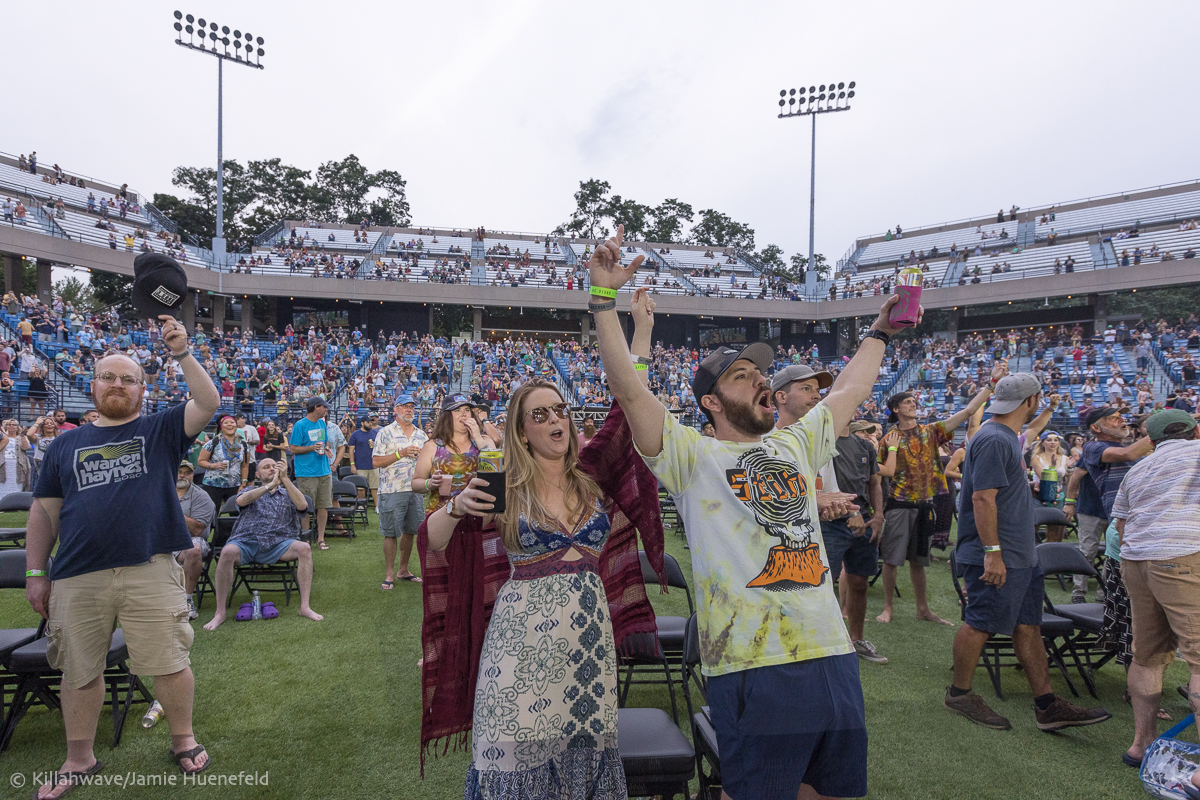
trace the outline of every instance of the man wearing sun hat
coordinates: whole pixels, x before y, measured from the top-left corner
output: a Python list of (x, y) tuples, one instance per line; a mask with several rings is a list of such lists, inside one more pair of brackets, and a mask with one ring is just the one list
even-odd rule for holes
[[(411, 573), (410, 562), (414, 537), (424, 517), (424, 497), (413, 489), (412, 477), (421, 448), (429, 438), (414, 422), (415, 399), (407, 394), (402, 394), (394, 401), (394, 421), (377, 432), (372, 453), (372, 462), (378, 474), (380, 531), (384, 539), (385, 577), (380, 589), (389, 590), (393, 588), (395, 578), (419, 583), (420, 579)], [(401, 557), (400, 570), (396, 571), (397, 538)]]
[(1160, 703), (1165, 668), (1179, 655), (1187, 664), (1190, 673), (1189, 700), (1193, 711), (1200, 710), (1200, 632), (1195, 621), (1200, 618), (1200, 449), (1195, 418), (1182, 409), (1170, 409), (1154, 413), (1143, 422), (1154, 451), (1128, 470), (1116, 494), (1111, 513), (1121, 538), (1121, 572), (1130, 600), (1133, 635), (1133, 660), (1129, 667), (1128, 686), (1133, 705), (1135, 728), (1134, 741), (1127, 753), (1127, 763), (1140, 763), (1147, 747), (1157, 737), (1156, 714)]

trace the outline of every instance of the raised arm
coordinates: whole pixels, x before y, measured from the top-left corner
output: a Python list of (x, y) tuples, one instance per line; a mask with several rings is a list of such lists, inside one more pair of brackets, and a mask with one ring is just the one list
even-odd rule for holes
[(1027, 447), (1032, 445), (1030, 443), (1036, 442), (1041, 433), (1046, 427), (1051, 419), (1054, 412), (1057, 408), (1061, 399), (1060, 395), (1054, 393), (1048, 399), (1048, 403), (1045, 407), (1035, 419), (1029, 423), (1025, 430)]
[(1101, 463), (1122, 463), (1136, 461), (1150, 454), (1153, 450), (1153, 443), (1147, 436), (1126, 447), (1105, 449), (1101, 455)]
[(172, 356), (177, 359), (187, 382), (192, 399), (187, 402), (185, 409), (184, 429), (188, 436), (196, 436), (210, 423), (220, 406), (220, 394), (212, 379), (203, 366), (188, 350), (188, 338), (184, 326), (169, 315), (160, 315), (159, 319), (163, 321), (162, 330), (162, 339)]
[[(651, 294), (644, 287), (640, 287), (635, 290), (631, 303), (631, 316), (633, 320), (634, 331), (630, 347), (632, 358), (648, 358), (651, 351), (652, 335), (654, 320), (654, 311), (656, 304)], [(635, 366), (635, 370), (643, 385), (648, 385), (649, 365), (638, 362)]]
[[(637, 447), (644, 455), (655, 456), (662, 451), (662, 431), (667, 411), (638, 377), (615, 308), (615, 299), (594, 294), (589, 301), (598, 338), (601, 360), (606, 373), (610, 390), (623, 409)], [(592, 287), (616, 292), (633, 276), (645, 257), (640, 255), (627, 267), (621, 266), (621, 249), (624, 229), (621, 225), (615, 236), (598, 246), (589, 263), (589, 271)]]
[(945, 421), (944, 427), (948, 434), (956, 429), (969, 418), (984, 407), (987, 400), (991, 395), (994, 384), (1008, 373), (1006, 360), (1000, 360), (994, 365), (991, 373), (992, 379), (990, 383), (984, 386), (968, 404)]
[[(832, 425), (835, 430), (841, 430), (852, 420), (859, 406), (870, 397), (879, 374), (879, 369), (886, 347), (885, 343), (876, 338), (869, 338), (861, 342), (855, 354), (842, 370), (822, 401), (830, 409), (833, 419)], [(875, 322), (871, 325), (871, 329), (880, 331), (890, 337), (902, 329), (892, 326), (888, 318), (892, 307), (898, 302), (899, 296), (892, 294), (884, 304)], [(918, 317), (918, 324), (925, 311), (921, 307)]]

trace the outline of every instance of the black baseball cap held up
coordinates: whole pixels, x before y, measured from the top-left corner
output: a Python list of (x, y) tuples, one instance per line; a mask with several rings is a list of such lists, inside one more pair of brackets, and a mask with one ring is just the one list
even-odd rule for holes
[(178, 317), (188, 291), (186, 274), (176, 260), (168, 255), (159, 253), (142, 253), (134, 260), (134, 277), (131, 295), (131, 301), (143, 318), (156, 319), (160, 314)]
[(774, 352), (771, 346), (761, 342), (756, 342), (740, 349), (720, 345), (700, 362), (693, 380), (692, 389), (697, 402), (704, 396), (711, 393), (717, 381), (736, 361), (745, 359), (753, 362), (765, 376), (774, 359)]

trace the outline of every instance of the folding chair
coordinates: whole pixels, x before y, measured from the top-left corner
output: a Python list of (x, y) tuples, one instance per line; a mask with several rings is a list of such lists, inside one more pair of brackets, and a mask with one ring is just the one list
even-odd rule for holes
[[(351, 539), (356, 537), (355, 528), (358, 513), (354, 503), (358, 500), (357, 488), (354, 484), (344, 480), (338, 480), (332, 482), (332, 494), (335, 500), (339, 503), (339, 507), (332, 507), (328, 509), (326, 536), (332, 535), (345, 536)], [(340, 522), (346, 526), (346, 532), (332, 533), (330, 529), (335, 522)]]
[(220, 509), (213, 521), (209, 554), (204, 560), (201, 574), (197, 582), (196, 599), (196, 609), (201, 609), (205, 594), (215, 594), (215, 586), (211, 576), (211, 568), (214, 561), (218, 561), (221, 551), (228, 542), (237, 519), (240, 508), (236, 504), (236, 496), (227, 499)]
[[(1048, 594), (1045, 599), (1046, 610), (1071, 621), (1077, 630), (1067, 643), (1072, 649), (1075, 665), (1092, 696), (1097, 697), (1094, 676), (1095, 671), (1119, 654), (1119, 648), (1109, 648), (1103, 640), (1103, 603), (1077, 603), (1053, 604)], [(1090, 578), (1099, 579), (1099, 573), (1075, 545), (1065, 542), (1039, 544), (1036, 548), (1040, 567), (1047, 576), (1067, 576), (1084, 575)]]
[[(719, 750), (708, 706), (703, 704), (697, 711), (692, 705), (691, 686), (695, 687), (702, 703), (706, 701), (706, 682), (700, 670), (700, 652), (697, 617), (694, 613), (687, 621), (683, 662), (683, 687), (689, 718), (692, 724), (692, 740), (695, 751), (695, 764), (700, 787), (697, 797), (703, 800), (718, 796), (722, 782), (720, 773)], [(705, 772), (705, 761), (709, 767)]]
[[(1036, 532), (1036, 540), (1039, 544), (1045, 541), (1045, 527), (1050, 526), (1059, 526), (1064, 528), (1064, 539), (1072, 529), (1077, 530), (1077, 520), (1069, 521), (1062, 510), (1053, 506), (1034, 506), (1034, 516)], [(1056, 578), (1060, 588), (1064, 592), (1068, 590), (1065, 577), (1057, 574)]]
[(345, 466), (339, 466), (337, 469), (337, 480), (344, 480), (348, 476), (352, 474), (352, 468), (347, 465)]
[(663, 710), (655, 708), (618, 708), (618, 745), (630, 797), (659, 795), (665, 800), (672, 800), (678, 795), (685, 800), (689, 797), (688, 784), (695, 772), (694, 750), (676, 723), (672, 722)]
[[(0, 498), (0, 512), (13, 512), (20, 511), (29, 512), (33, 502), (32, 492), (14, 492)], [(23, 548), (26, 535), (26, 528), (0, 528), (0, 548)]]
[[(14, 685), (0, 731), (0, 751), (6, 749), (19, 722), (32, 707), (39, 704), (54, 709), (60, 709), (59, 689), (61, 682), (61, 672), (50, 667), (47, 654), (49, 642), (43, 622), (35, 631), (34, 638), (27, 643), (14, 648), (3, 657), (3, 678), (7, 695), (7, 685)], [(125, 722), (136, 693), (140, 696), (139, 703), (151, 704), (154, 698), (139, 677), (131, 673), (127, 663), (128, 653), (123, 630), (118, 628), (113, 632), (103, 677), (112, 708), (114, 731), (113, 747), (119, 746)], [(12, 550), (0, 554), (0, 588), (25, 589), (24, 567), (25, 551)], [(25, 637), (14, 634), (15, 638)]]
[[(662, 650), (669, 661), (677, 661), (682, 665), (687, 617), (660, 615), (656, 615), (657, 632)], [(692, 595), (685, 577), (677, 561), (672, 555), (664, 553), (664, 563), (668, 588), (682, 589), (687, 600), (690, 615), (695, 613)], [(651, 566), (645, 551), (639, 551), (639, 558), (643, 579), (646, 585), (661, 585), (658, 577)]]
[[(1074, 696), (1079, 696), (1066, 667), (1063, 648), (1077, 660), (1071, 638), (1074, 632), (1074, 623), (1063, 617), (1043, 611), (1041, 625), (1041, 632), (1048, 660), (1056, 666)], [(1004, 667), (1020, 667), (1015, 652), (1012, 636), (992, 634), (986, 642), (980, 658), (992, 683), (997, 698), (1003, 700), (1000, 679), (1000, 670)], [(965, 621), (966, 597), (960, 584), (961, 574), (955, 551), (951, 550), (949, 556), (953, 584), (960, 606), (960, 617)], [(1063, 646), (1058, 643), (1060, 637), (1064, 642)]]
[[(290, 597), (293, 591), (299, 593), (299, 587), (296, 560), (274, 562), (268, 565), (260, 564), (239, 564), (235, 569), (235, 576), (230, 592), (231, 599), (241, 585), (251, 594), (255, 591), (264, 592), (285, 592), (285, 605), (290, 605)], [(310, 497), (305, 495), (307, 510), (301, 513), (311, 515), (313, 503)]]
[(343, 481), (352, 484), (361, 495), (356, 494), (354, 499), (355, 519), (365, 527), (369, 524), (368, 513), (368, 508), (373, 507), (368, 481), (364, 475), (353, 474), (345, 477)]
[[(43, 618), (37, 627), (0, 629), (0, 704), (5, 712), (0, 714), (0, 731), (3, 731), (9, 697), (18, 680), (6, 670), (8, 659), (13, 651), (33, 641), (43, 635), (46, 623)], [(0, 552), (0, 589), (10, 589), (23, 588), (25, 584), (26, 550), (17, 549)]]

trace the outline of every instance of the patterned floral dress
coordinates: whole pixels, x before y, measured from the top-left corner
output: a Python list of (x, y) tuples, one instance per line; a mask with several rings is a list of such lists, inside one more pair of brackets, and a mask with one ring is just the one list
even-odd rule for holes
[[(617, 673), (614, 642), (605, 591), (597, 570), (599, 557), (610, 532), (610, 521), (599, 504), (573, 535), (562, 528), (550, 530), (521, 518), (518, 531), (524, 552), (507, 554), (514, 569), (511, 579), (501, 588), (482, 648), (473, 716), (473, 762), (467, 774), (464, 800), (591, 800), (626, 800), (627, 788), (617, 745)], [(583, 557), (572, 561), (562, 559), (572, 548)]]
[(433, 472), (441, 472), (452, 476), (452, 489), (449, 496), (442, 496), (439, 491), (429, 492), (425, 499), (425, 510), (427, 515), (438, 510), (464, 489), (477, 471), (480, 451), (474, 442), (466, 453), (459, 454), (449, 449), (442, 440), (437, 439), (432, 468)]

